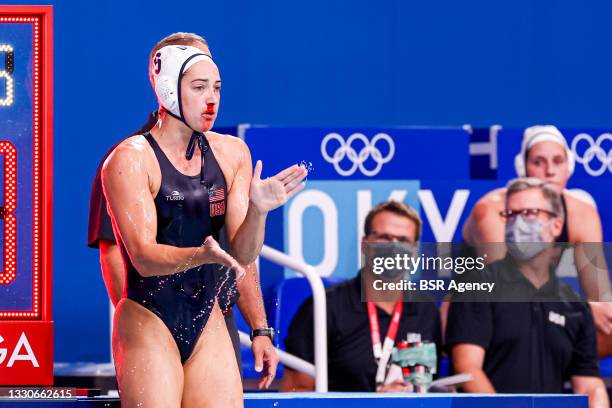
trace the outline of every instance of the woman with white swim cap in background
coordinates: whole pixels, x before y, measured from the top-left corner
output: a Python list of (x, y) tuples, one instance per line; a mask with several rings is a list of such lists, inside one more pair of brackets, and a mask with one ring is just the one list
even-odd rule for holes
[[(606, 270), (594, 268), (589, 255), (584, 252), (598, 250), (591, 243), (601, 243), (603, 239), (601, 220), (593, 199), (589, 194), (581, 190), (567, 190), (567, 183), (574, 170), (575, 159), (562, 133), (553, 125), (528, 127), (524, 132), (521, 150), (515, 158), (515, 169), (519, 177), (536, 177), (549, 183), (560, 191), (566, 216), (561, 235), (557, 240), (575, 247), (574, 256), (581, 285), (587, 298), (600, 301), (590, 303), (598, 332), (600, 355), (611, 354), (612, 350), (604, 350), (606, 342), (604, 339), (612, 334), (612, 307), (609, 277)], [(483, 244), (504, 242), (504, 220), (499, 214), (504, 208), (506, 189), (500, 188), (487, 193), (476, 203), (463, 227), (463, 238), (466, 243), (472, 245), (477, 252), (486, 249)], [(488, 264), (505, 256), (505, 246), (501, 245), (486, 246)]]
[[(230, 340), (220, 307), (237, 294), (215, 280), (214, 268), (224, 267), (229, 273), (244, 274), (243, 266), (254, 261), (262, 247), (267, 213), (283, 204), (303, 187), (306, 170), (296, 164), (265, 180), (261, 180), (262, 163), (258, 161), (253, 172), (249, 149), (240, 139), (211, 132), (219, 107), (221, 81), (217, 66), (211, 58), (195, 47), (170, 45), (160, 49), (154, 58), (153, 77), (160, 108), (159, 122), (150, 132), (127, 139), (107, 158), (102, 175), (104, 189), (112, 217), (114, 230), (126, 265), (125, 297), (117, 304), (113, 336), (113, 351), (123, 406), (170, 406), (227, 407), (242, 406), (242, 385)], [(230, 250), (226, 253), (217, 243), (219, 231), (224, 225), (227, 230)]]

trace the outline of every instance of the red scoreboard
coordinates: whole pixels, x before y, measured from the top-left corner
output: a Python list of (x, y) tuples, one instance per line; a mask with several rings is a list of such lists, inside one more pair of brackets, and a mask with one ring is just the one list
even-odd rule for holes
[(51, 385), (53, 381), (53, 325), (51, 311), (52, 217), (53, 44), (52, 6), (0, 6), (0, 227), (0, 241), (2, 249), (0, 256), (0, 385)]

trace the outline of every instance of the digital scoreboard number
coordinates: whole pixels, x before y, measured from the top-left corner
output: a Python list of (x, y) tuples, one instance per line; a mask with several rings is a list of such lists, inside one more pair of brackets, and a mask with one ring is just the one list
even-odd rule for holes
[(52, 112), (53, 108), (52, 85), (52, 6), (0, 6), (0, 385), (53, 385), (53, 345), (51, 307), (51, 248), (52, 160)]
[(0, 73), (0, 79), (3, 79), (5, 83), (4, 90), (4, 97), (0, 99), (0, 107), (12, 106), (14, 99), (14, 81), (12, 76), (14, 68), (14, 52), (13, 47), (9, 44), (0, 44), (0, 54), (4, 54), (4, 69)]

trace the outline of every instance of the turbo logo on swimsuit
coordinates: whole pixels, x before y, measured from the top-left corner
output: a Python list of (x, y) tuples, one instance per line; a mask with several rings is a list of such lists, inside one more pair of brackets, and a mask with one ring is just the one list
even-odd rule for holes
[(184, 195), (177, 191), (172, 191), (170, 195), (165, 196), (166, 200), (169, 201), (181, 201), (185, 200)]
[[(321, 154), (326, 161), (334, 165), (335, 170), (342, 176), (351, 176), (358, 168), (364, 176), (372, 177), (376, 175), (381, 171), (383, 164), (390, 162), (394, 156), (395, 150), (395, 145), (392, 138), (387, 134), (383, 133), (379, 133), (374, 136), (371, 141), (362, 133), (353, 133), (346, 141), (337, 133), (330, 133), (325, 136), (321, 144)], [(341, 144), (331, 157), (327, 151), (327, 145), (331, 140), (335, 140)], [(385, 141), (388, 147), (388, 151), (385, 157), (376, 145), (380, 141)], [(346, 157), (353, 164), (349, 169), (343, 169), (339, 163)], [(354, 141), (361, 141), (364, 145), (358, 153), (352, 146)], [(370, 157), (377, 165), (372, 169), (366, 168), (364, 164)]]
[[(607, 153), (602, 145), (605, 142), (612, 142), (612, 134), (608, 133), (601, 134), (596, 140), (590, 135), (586, 133), (580, 133), (573, 138), (571, 145), (571, 150), (575, 157), (576, 162), (582, 164), (587, 174), (596, 177), (603, 175), (607, 170), (612, 174), (612, 148), (609, 148)], [(582, 155), (577, 152), (578, 144), (582, 141), (587, 142), (588, 146)], [(591, 165), (591, 163), (595, 158), (595, 166)], [(597, 166), (597, 162), (601, 163)]]

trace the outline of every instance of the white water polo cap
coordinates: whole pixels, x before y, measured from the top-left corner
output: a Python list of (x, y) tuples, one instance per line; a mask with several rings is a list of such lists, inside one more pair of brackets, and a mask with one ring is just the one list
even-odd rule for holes
[(569, 175), (573, 174), (575, 166), (575, 158), (567, 143), (566, 139), (556, 126), (548, 125), (537, 125), (525, 129), (521, 146), (521, 151), (516, 155), (514, 163), (516, 172), (519, 177), (526, 177), (526, 160), (529, 149), (539, 142), (550, 141), (558, 144), (564, 148), (566, 152)]
[(205, 60), (209, 61), (214, 64), (212, 58), (201, 50), (193, 46), (175, 45), (170, 45), (164, 47), (157, 51), (153, 59), (152, 70), (152, 74), (155, 91), (159, 104), (165, 108), (168, 113), (185, 123), (182, 111), (181, 94), (181, 80), (183, 76), (191, 66), (200, 61)]

